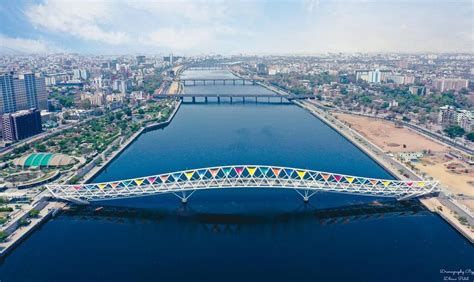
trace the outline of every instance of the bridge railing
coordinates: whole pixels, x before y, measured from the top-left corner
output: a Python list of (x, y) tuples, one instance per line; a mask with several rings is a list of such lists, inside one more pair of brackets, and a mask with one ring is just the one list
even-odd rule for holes
[(250, 187), (261, 188), (287, 188), (307, 190), (386, 196), (393, 197), (416, 196), (434, 192), (437, 185), (437, 181), (404, 181), (369, 178), (294, 168), (270, 166), (250, 165), (226, 166), (188, 170), (151, 176), (117, 181), (98, 183), (71, 185), (48, 185), (47, 187), (55, 197), (85, 199), (89, 200), (128, 197), (142, 195), (183, 191), (222, 188), (246, 188)]

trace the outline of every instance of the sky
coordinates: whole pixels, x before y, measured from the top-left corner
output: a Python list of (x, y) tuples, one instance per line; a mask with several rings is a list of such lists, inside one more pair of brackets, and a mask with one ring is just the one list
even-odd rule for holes
[(271, 1), (231, 0), (227, 1), (207, 0), (198, 1), (188, 0), (163, 1), (141, 0), (80, 0), (0, 0), (0, 53), (14, 54), (71, 52), (89, 54), (155, 54), (170, 53), (188, 55), (211, 54), (315, 54), (331, 52), (401, 52), (405, 53), (424, 52), (474, 52), (474, 1), (468, 0), (333, 0)]

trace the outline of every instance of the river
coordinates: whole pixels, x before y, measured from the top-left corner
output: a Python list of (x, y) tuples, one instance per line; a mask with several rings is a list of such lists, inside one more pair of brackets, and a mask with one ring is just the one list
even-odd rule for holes
[[(474, 259), (473, 247), (446, 223), (415, 203), (401, 204), (389, 199), (318, 192), (306, 206), (296, 191), (269, 189), (228, 189), (216, 191), (197, 191), (184, 207), (173, 194), (97, 203), (105, 208), (99, 212), (94, 211), (96, 206), (64, 213), (45, 224), (6, 258), (0, 266), (0, 281), (286, 281), (443, 281), (442, 271), (471, 267)], [(263, 101), (234, 102), (183, 104), (169, 126), (143, 134), (95, 178), (94, 182), (136, 177), (193, 168), (233, 164), (279, 165), (379, 178), (391, 178), (390, 174), (344, 138), (313, 116), (296, 106), (277, 99), (270, 104)], [(187, 93), (262, 93), (269, 90), (249, 85), (199, 85), (185, 88)], [(189, 77), (212, 77), (233, 78), (229, 72), (188, 72), (183, 75)]]

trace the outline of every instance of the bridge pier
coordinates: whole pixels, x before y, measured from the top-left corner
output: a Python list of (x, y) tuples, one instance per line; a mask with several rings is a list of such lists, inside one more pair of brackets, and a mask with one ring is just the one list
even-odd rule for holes
[(195, 99), (197, 98), (193, 97), (192, 98), (192, 102), (195, 103), (197, 101)]
[(216, 85), (216, 80), (213, 80), (213, 85)]
[(294, 190), (303, 198), (304, 203), (308, 203), (310, 198), (318, 192), (316, 191), (311, 191), (307, 189), (305, 189), (303, 193), (301, 192), (297, 189)]
[(218, 95), (217, 100), (217, 102), (220, 103), (220, 97)]
[(233, 102), (233, 100), (231, 96), (230, 98), (230, 104), (234, 103)]
[(196, 86), (196, 80), (193, 80), (193, 86)]
[(208, 103), (208, 97), (205, 97), (205, 103)]
[(174, 195), (180, 199), (181, 199), (181, 203), (184, 205), (186, 205), (188, 201), (189, 198), (193, 195), (196, 190), (193, 190), (191, 193), (187, 194), (186, 191), (182, 191), (180, 195), (175, 192), (173, 192), (173, 196)]
[(235, 86), (235, 78), (233, 81), (233, 85)]

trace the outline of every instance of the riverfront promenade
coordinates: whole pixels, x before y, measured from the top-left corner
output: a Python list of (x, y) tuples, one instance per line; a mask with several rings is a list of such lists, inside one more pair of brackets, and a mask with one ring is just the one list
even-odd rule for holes
[[(95, 176), (112, 161), (118, 156), (131, 144), (144, 132), (151, 129), (159, 127), (168, 125), (172, 120), (181, 106), (181, 101), (177, 101), (174, 106), (173, 112), (170, 115), (166, 121), (157, 123), (150, 124), (142, 127), (124, 142), (120, 144), (119, 148), (111, 153), (111, 155), (106, 158), (100, 166), (95, 166), (88, 172), (82, 177), (81, 183), (86, 183)], [(103, 157), (100, 155), (90, 162), (94, 162), (97, 159)]]
[[(302, 100), (291, 100), (293, 103), (306, 110), (319, 119), (338, 132), (383, 167), (396, 178), (402, 180), (410, 179), (415, 180), (423, 179), (415, 172), (387, 154), (383, 150), (356, 131), (335, 118), (328, 110), (322, 106), (320, 108), (317, 104)], [(430, 210), (438, 214), (472, 243), (474, 243), (474, 233), (473, 229), (474, 223), (474, 219), (471, 214), (455, 202), (455, 200), (445, 196), (441, 193), (440, 197), (434, 198), (435, 197), (419, 199), (421, 203)], [(287, 92), (274, 86), (259, 82), (259, 85), (277, 93), (282, 96), (287, 97), (291, 95)], [(462, 224), (459, 220), (460, 217), (465, 218), (469, 226)], [(437, 142), (442, 142), (438, 138)], [(445, 192), (446, 188), (442, 187)]]
[[(23, 240), (37, 228), (46, 221), (57, 212), (66, 206), (66, 203), (62, 202), (46, 202), (45, 200), (41, 200), (42, 202), (30, 206), (23, 212), (18, 214), (11, 220), (9, 224), (1, 229), (9, 235), (6, 241), (0, 243), (0, 257), (4, 257), (9, 253)], [(30, 222), (27, 226), (18, 227), (20, 219), (25, 219), (30, 211), (35, 210), (39, 210), (38, 217), (30, 218)]]
[[(330, 113), (320, 109), (315, 105), (306, 101), (292, 101), (297, 105), (305, 109), (331, 127), (363, 151), (398, 179), (406, 179), (421, 180), (422, 178), (409, 168), (386, 154), (382, 149), (368, 140), (363, 136), (343, 123), (333, 117)], [(456, 215), (464, 217), (470, 226), (474, 226), (474, 220), (472, 216), (461, 208), (460, 208), (451, 200), (436, 198), (430, 198), (420, 199), (420, 202), (424, 204), (430, 211), (437, 213), (472, 243), (474, 243), (474, 231), (469, 227), (460, 222)], [(407, 177), (403, 174), (409, 175)]]

